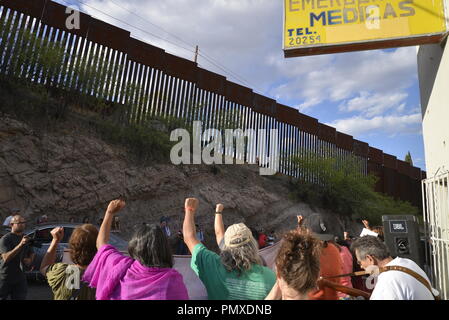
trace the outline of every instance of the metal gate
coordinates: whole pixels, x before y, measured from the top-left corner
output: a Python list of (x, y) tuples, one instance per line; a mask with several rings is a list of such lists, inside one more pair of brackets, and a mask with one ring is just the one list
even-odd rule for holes
[(449, 180), (449, 172), (422, 181), (423, 199), (423, 206), (425, 226), (425, 234), (427, 243), (426, 248), (426, 257), (430, 266), (429, 272), (433, 286), (439, 290), (441, 298), (445, 300), (449, 300), (449, 190), (448, 186)]

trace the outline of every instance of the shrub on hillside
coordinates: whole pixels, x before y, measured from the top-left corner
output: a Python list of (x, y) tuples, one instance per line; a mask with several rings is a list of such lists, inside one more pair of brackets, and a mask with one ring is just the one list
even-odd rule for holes
[(295, 157), (291, 160), (297, 165), (301, 173), (301, 178), (290, 181), (291, 198), (306, 202), (313, 206), (331, 210), (335, 213), (357, 219), (364, 218), (368, 219), (374, 224), (381, 224), (381, 215), (391, 215), (400, 214), (415, 215), (419, 214), (419, 209), (407, 202), (401, 201), (375, 191), (375, 185), (378, 179), (374, 174), (364, 174), (364, 165), (362, 159), (353, 155), (341, 156), (336, 156), (329, 152), (324, 150), (319, 154), (303, 151), (300, 156)]

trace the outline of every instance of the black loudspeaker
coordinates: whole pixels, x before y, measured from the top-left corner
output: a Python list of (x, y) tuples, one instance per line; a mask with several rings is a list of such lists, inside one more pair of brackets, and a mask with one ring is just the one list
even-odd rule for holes
[(420, 239), (418, 221), (416, 217), (412, 215), (406, 215), (402, 216), (396, 215), (390, 216), (382, 216), (384, 231), (384, 240), (393, 258), (398, 257), (411, 259), (422, 268), (424, 268), (424, 258), (421, 246), (422, 246)]

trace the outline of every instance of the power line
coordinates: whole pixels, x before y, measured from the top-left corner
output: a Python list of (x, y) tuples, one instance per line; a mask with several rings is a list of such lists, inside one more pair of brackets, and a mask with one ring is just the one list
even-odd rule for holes
[[(199, 53), (199, 55), (212, 64), (220, 68), (221, 70), (220, 64), (215, 60), (211, 57), (203, 53), (204, 54)], [(232, 74), (234, 78), (239, 79), (239, 81), (246, 84), (247, 85), (256, 89), (256, 86), (255, 86), (251, 84), (244, 78), (235, 74), (232, 72), (230, 72), (231, 76)], [(200, 52), (203, 52), (201, 49)], [(260, 92), (262, 92), (261, 90)]]
[[(198, 54), (210, 63), (218, 68), (222, 71), (234, 78), (238, 81), (250, 87), (257, 88), (244, 78), (223, 65), (215, 59), (213, 58), (202, 50), (200, 50), (203, 54)], [(138, 17), (151, 25), (156, 27), (171, 36), (177, 39), (183, 43), (194, 48), (195, 46), (183, 40), (177, 36), (167, 31), (163, 28), (158, 26), (147, 19), (128, 9), (118, 4), (114, 0), (109, 0), (114, 4), (124, 10)], [(177, 44), (173, 42), (154, 35), (153, 33), (152, 35), (162, 40), (170, 43), (180, 47), (191, 52), (195, 53), (195, 51), (187, 49), (184, 47)], [(75, 0), (82, 3), (89, 7), (94, 8), (91, 6), (86, 4), (79, 0)], [(103, 12), (95, 8), (98, 11)], [(137, 28), (135, 29), (142, 30)], [(111, 15), (105, 14), (109, 16)], [(261, 90), (258, 91), (262, 92)]]
[[(138, 17), (147, 23), (161, 30), (181, 42), (193, 48), (197, 47), (192, 44), (187, 42), (183, 39), (172, 33), (157, 25), (133, 11), (128, 9), (117, 3), (113, 0), (108, 0), (118, 7)], [(207, 54), (203, 50), (199, 50), (204, 53), (199, 55), (204, 58), (212, 64), (219, 68), (226, 73), (228, 73), (239, 81), (253, 87), (257, 87), (250, 84), (246, 79), (239, 75), (238, 75)]]
[(109, 0), (107, 1), (111, 2), (118, 7), (138, 17), (144, 21), (148, 23), (156, 28), (161, 30), (171, 36), (175, 38), (179, 41), (191, 47), (196, 47), (192, 44), (187, 42), (181, 38), (169, 32), (163, 28), (157, 25), (133, 11), (126, 8), (117, 3), (113, 0)]
[[(197, 52), (193, 49), (190, 49), (180, 45), (172, 41), (163, 38), (159, 36), (140, 28), (133, 25), (127, 22), (117, 18), (111, 15), (80, 0), (74, 0), (107, 16), (124, 24), (142, 32), (146, 34), (161, 40), (169, 43), (175, 46), (183, 49), (187, 51), (195, 54)], [(218, 68), (225, 73), (229, 75), (247, 86), (252, 87), (262, 93), (262, 90), (258, 90), (255, 86), (251, 84), (245, 79), (229, 69), (207, 54), (201, 49), (199, 55), (211, 64)], [(119, 5), (112, 0), (108, 0), (114, 4), (124, 10), (130, 13), (135, 15), (146, 22), (154, 26), (175, 38), (193, 48), (195, 47), (169, 32), (144, 18), (134, 12), (123, 7)], [(60, 0), (69, 5), (71, 5), (65, 0)]]
[[(211, 60), (204, 55), (200, 53), (199, 56), (203, 57), (206, 60), (213, 65), (225, 72), (229, 74), (223, 67), (216, 63), (212, 60)], [(230, 74), (232, 77), (236, 79), (240, 82), (248, 86), (253, 87), (254, 87), (242, 78), (241, 80), (240, 77), (232, 74)]]
[[(140, 31), (146, 34), (161, 40), (172, 44), (176, 46), (192, 53), (195, 53), (193, 52), (195, 51), (185, 47), (163, 38), (133, 25), (127, 22), (112, 16), (108, 14), (103, 11), (83, 2), (79, 0), (74, 0), (101, 13), (111, 18), (131, 27)], [(60, 0), (62, 1), (68, 5), (71, 5), (65, 0)]]

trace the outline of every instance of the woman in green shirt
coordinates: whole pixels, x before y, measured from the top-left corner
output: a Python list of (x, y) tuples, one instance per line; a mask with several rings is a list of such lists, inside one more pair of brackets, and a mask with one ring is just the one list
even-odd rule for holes
[(268, 294), (276, 282), (275, 273), (267, 267), (263, 266), (263, 262), (259, 254), (257, 241), (253, 237), (250, 229), (242, 223), (230, 225), (225, 232), (222, 216), (222, 212), (224, 208), (222, 204), (217, 204), (214, 225), (217, 243), (222, 244), (220, 255), (207, 249), (196, 237), (194, 217), (199, 201), (195, 198), (187, 198), (185, 204), (185, 216), (183, 225), (184, 241), (192, 254), (191, 267), (203, 283), (207, 291), (209, 300), (263, 300)]
[(55, 300), (95, 300), (95, 289), (89, 288), (86, 284), (81, 282), (82, 277), (85, 270), (97, 252), (96, 243), (98, 232), (97, 228), (91, 224), (85, 224), (76, 228), (73, 232), (69, 241), (70, 256), (74, 264), (56, 263), (56, 253), (58, 245), (64, 235), (64, 231), (62, 227), (54, 228), (51, 232), (53, 239), (41, 264), (40, 271), (47, 279), (49, 285), (53, 292)]

